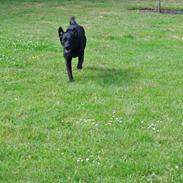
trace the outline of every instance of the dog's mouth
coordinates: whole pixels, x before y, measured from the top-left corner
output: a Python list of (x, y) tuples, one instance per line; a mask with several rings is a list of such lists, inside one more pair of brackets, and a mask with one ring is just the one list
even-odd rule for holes
[(70, 53), (71, 51), (71, 49), (65, 49), (65, 53)]

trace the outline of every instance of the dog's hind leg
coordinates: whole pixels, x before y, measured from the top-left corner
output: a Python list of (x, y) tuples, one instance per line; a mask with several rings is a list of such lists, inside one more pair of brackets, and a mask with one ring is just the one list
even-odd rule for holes
[(82, 69), (82, 67), (84, 60), (84, 54), (80, 55), (79, 55), (78, 59), (78, 63), (77, 67), (78, 69)]
[(70, 58), (71, 59), (67, 59), (65, 60), (66, 64), (67, 71), (68, 75), (70, 81), (73, 81), (72, 68), (72, 59)]
[(86, 38), (84, 34), (85, 34), (85, 32), (83, 28), (81, 29), (82, 35), (81, 37), (80, 35), (80, 50), (78, 59), (78, 63), (77, 67), (78, 69), (82, 69), (82, 67), (84, 60), (84, 50), (86, 46)]

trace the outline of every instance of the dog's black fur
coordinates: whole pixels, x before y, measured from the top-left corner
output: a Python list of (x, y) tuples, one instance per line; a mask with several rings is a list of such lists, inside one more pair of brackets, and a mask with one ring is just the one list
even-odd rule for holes
[(75, 18), (76, 17), (71, 17), (70, 20), (70, 24), (65, 33), (62, 27), (59, 27), (58, 32), (60, 40), (61, 43), (63, 47), (64, 57), (65, 59), (68, 76), (70, 81), (73, 81), (72, 68), (72, 58), (74, 57), (78, 57), (78, 63), (77, 67), (78, 69), (82, 69), (82, 67), (84, 59), (84, 52), (86, 45), (86, 39), (85, 32), (84, 28), (76, 23)]

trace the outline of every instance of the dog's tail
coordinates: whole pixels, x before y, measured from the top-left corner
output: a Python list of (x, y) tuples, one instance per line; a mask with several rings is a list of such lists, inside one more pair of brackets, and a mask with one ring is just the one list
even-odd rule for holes
[(75, 18), (76, 17), (72, 16), (70, 18), (70, 25), (74, 25), (77, 24), (75, 20)]

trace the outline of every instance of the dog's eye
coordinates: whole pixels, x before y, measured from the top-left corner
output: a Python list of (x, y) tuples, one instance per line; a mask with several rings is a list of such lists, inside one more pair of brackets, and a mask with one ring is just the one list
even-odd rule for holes
[(67, 38), (64, 38), (63, 41), (66, 42), (67, 40)]

